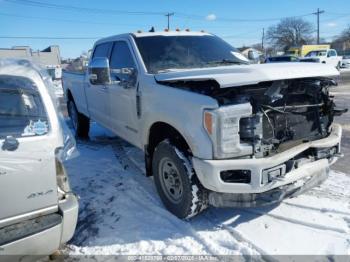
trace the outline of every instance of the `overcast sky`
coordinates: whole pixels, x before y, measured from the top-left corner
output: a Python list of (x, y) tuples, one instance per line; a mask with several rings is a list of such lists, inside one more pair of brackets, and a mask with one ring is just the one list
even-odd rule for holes
[[(109, 0), (89, 1), (67, 0), (56, 1), (50, 0), (0, 0), (0, 48), (6, 48), (18, 45), (28, 45), (35, 49), (42, 49), (53, 44), (59, 44), (62, 57), (74, 57), (91, 48), (95, 39), (111, 35), (128, 32), (134, 32), (140, 29), (146, 31), (153, 25), (158, 31), (167, 27), (167, 19), (164, 14), (168, 12), (175, 12), (170, 21), (171, 30), (176, 28), (208, 31), (221, 36), (235, 47), (261, 42), (262, 29), (278, 23), (280, 17), (300, 16), (316, 25), (316, 16), (311, 14), (319, 8), (325, 11), (321, 16), (321, 37), (330, 40), (342, 31), (350, 21), (350, 0), (264, 0), (237, 1), (227, 0), (134, 0), (124, 1)], [(30, 37), (83, 38), (88, 39), (31, 39), (1, 38), (3, 37)]]

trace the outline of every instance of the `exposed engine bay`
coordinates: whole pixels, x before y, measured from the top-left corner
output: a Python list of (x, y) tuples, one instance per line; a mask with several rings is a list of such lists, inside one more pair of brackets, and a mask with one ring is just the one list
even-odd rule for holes
[(161, 84), (188, 90), (212, 97), (217, 100), (220, 106), (247, 103), (251, 104), (253, 111), (253, 116), (248, 118), (241, 118), (240, 123), (240, 135), (241, 143), (246, 143), (252, 145), (255, 157), (264, 157), (281, 152), (302, 143), (328, 137), (331, 125), (335, 116), (340, 115), (348, 110), (346, 109), (336, 109), (333, 98), (329, 93), (329, 87), (337, 84), (332, 79), (326, 78), (303, 78), (301, 79), (282, 80), (274, 81), (262, 82), (258, 84), (234, 87), (221, 88), (215, 80), (195, 81), (178, 81), (170, 82), (162, 81)]

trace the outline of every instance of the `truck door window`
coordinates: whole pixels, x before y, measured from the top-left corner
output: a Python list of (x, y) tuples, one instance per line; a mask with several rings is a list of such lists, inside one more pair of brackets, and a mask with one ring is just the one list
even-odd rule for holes
[[(129, 48), (126, 42), (122, 41), (119, 41), (115, 42), (112, 50), (110, 62), (110, 67), (111, 69), (132, 68), (136, 69), (135, 63)], [(116, 73), (112, 71), (112, 77), (118, 78), (116, 79), (118, 80), (128, 80), (128, 76), (124, 74)]]
[(109, 43), (103, 43), (96, 46), (94, 51), (93, 58), (98, 57), (104, 57), (108, 58), (110, 49), (111, 47), (111, 42), (107, 42)]

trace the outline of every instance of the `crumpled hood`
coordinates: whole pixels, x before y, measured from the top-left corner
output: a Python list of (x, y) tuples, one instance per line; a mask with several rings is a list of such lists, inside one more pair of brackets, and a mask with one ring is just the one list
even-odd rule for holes
[(331, 77), (338, 76), (339, 74), (335, 67), (329, 65), (314, 63), (272, 63), (270, 64), (242, 65), (223, 66), (208, 68), (186, 69), (175, 69), (165, 73), (160, 73), (155, 75), (155, 79), (160, 82), (194, 81), (213, 80), (217, 81), (221, 88), (246, 85), (257, 84), (260, 82), (288, 79), (306, 78), (313, 77)]

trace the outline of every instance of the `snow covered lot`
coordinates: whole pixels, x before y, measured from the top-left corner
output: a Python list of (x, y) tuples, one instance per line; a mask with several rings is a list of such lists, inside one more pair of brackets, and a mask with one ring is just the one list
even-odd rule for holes
[(164, 208), (157, 194), (152, 179), (143, 176), (143, 160), (141, 152), (119, 139), (108, 136), (105, 130), (94, 124), (92, 128), (92, 139), (88, 141), (78, 141), (80, 156), (69, 163), (70, 179), (74, 189), (80, 196), (80, 217), (75, 236), (63, 253), (73, 255), (81, 254), (88, 255), (133, 255), (137, 254), (148, 255), (199, 255), (203, 254), (220, 255), (241, 254), (250, 255), (301, 254), (324, 255), (337, 254), (350, 255), (350, 176), (334, 171), (328, 180), (321, 186), (304, 195), (285, 201), (279, 205), (265, 208), (229, 209), (220, 209), (210, 208), (202, 214), (189, 221), (179, 220)]

